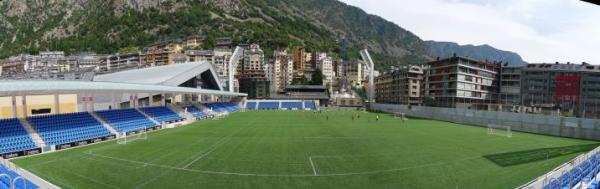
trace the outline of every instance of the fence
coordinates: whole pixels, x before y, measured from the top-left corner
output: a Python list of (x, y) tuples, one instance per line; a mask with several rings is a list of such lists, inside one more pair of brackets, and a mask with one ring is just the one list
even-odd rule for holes
[(16, 173), (22, 177), (32, 182), (38, 186), (39, 187), (45, 189), (60, 189), (59, 187), (45, 180), (26, 170), (19, 167), (15, 164), (9, 161), (2, 158), (0, 158), (0, 164)]
[(507, 112), (475, 110), (458, 108), (427, 107), (425, 106), (412, 106), (393, 104), (379, 104), (375, 103), (370, 105), (371, 109), (390, 113), (401, 112), (408, 116), (431, 119), (446, 121), (450, 122), (480, 126), (485, 127), (489, 124), (495, 124), (499, 125), (510, 126), (512, 131), (517, 131), (533, 133), (556, 136), (596, 140), (600, 140), (600, 120), (594, 119), (579, 118), (573, 117), (565, 117), (546, 115), (527, 114)]

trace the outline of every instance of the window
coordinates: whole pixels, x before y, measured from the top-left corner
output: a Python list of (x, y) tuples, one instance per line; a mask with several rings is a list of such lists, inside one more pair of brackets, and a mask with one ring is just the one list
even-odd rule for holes
[(471, 76), (465, 76), (465, 81), (471, 81), (472, 82), (473, 81), (473, 77)]
[(31, 112), (32, 110), (31, 114), (33, 115), (42, 114), (46, 114), (51, 113), (51, 109), (49, 108), (45, 108), (43, 109), (32, 109)]

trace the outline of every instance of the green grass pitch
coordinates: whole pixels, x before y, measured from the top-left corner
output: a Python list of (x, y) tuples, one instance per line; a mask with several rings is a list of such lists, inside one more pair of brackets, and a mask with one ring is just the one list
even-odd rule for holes
[[(124, 145), (112, 141), (51, 153), (13, 160), (18, 165), (63, 188), (235, 188), (325, 188), (514, 188), (544, 173), (578, 155), (573, 153), (542, 160), (508, 166), (500, 166), (482, 156), (500, 153), (505, 160), (505, 153), (541, 149), (595, 143), (589, 141), (514, 132), (512, 138), (486, 134), (488, 129), (444, 122), (411, 118), (404, 122), (389, 115), (361, 112), (327, 112), (319, 113), (296, 111), (250, 111), (241, 113), (235, 113), (221, 120), (203, 120), (187, 126), (148, 133), (148, 140), (140, 140)], [(380, 115), (380, 121), (375, 120), (376, 115)], [(361, 116), (352, 120), (352, 115)]]

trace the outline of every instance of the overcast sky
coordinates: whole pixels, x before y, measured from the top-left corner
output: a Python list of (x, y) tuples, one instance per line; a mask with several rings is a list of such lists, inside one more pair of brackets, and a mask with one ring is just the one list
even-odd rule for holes
[(476, 45), (489, 44), (499, 49), (512, 51), (521, 55), (525, 61), (534, 63), (543, 62), (586, 62), (594, 64), (600, 64), (600, 6), (595, 5), (576, 0), (341, 0), (342, 2), (362, 8), (368, 13), (380, 16), (414, 33), (424, 40), (451, 41), (461, 44), (472, 44)]

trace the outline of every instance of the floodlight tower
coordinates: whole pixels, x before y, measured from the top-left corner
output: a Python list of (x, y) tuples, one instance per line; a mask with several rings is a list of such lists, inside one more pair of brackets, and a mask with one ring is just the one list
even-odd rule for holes
[(228, 66), (228, 80), (229, 92), (234, 92), (234, 71), (243, 53), (243, 48), (237, 46), (234, 51), (231, 57), (230, 58)]
[(367, 67), (368, 75), (369, 73), (368, 84), (368, 89), (367, 94), (369, 103), (373, 103), (374, 101), (374, 64), (369, 53), (367, 49), (365, 49), (361, 51), (360, 50), (360, 54)]

